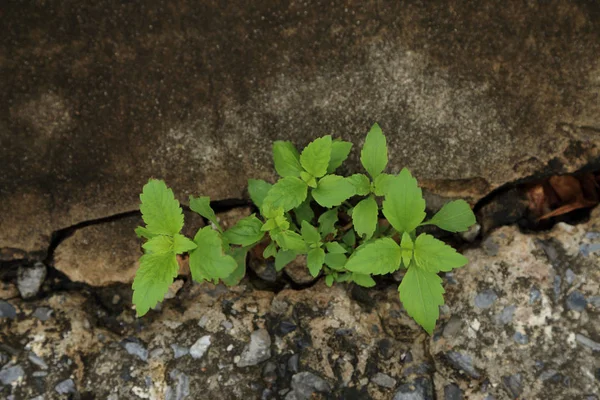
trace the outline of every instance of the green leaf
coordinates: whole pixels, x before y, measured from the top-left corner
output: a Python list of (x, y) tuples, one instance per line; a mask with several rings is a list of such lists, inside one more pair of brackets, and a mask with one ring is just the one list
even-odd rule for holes
[(297, 225), (301, 225), (302, 221), (311, 222), (314, 217), (314, 212), (310, 204), (312, 198), (310, 194), (308, 194), (306, 199), (296, 208), (294, 210), (295, 218)]
[(197, 246), (193, 241), (181, 234), (176, 234), (173, 238), (173, 249), (176, 254), (182, 254), (194, 250)]
[(383, 203), (383, 213), (393, 227), (401, 233), (406, 232), (412, 232), (422, 222), (425, 217), (425, 202), (422, 196), (422, 192), (417, 183), (416, 179), (412, 177), (408, 169), (404, 168), (397, 177), (393, 185), (388, 192)]
[(189, 196), (190, 209), (208, 220), (217, 227), (219, 231), (223, 231), (222, 230), (218, 221), (215, 214), (210, 205), (210, 198), (205, 196), (200, 197), (196, 198), (192, 196)]
[(332, 143), (331, 152), (331, 156), (327, 170), (327, 174), (332, 174), (347, 158), (350, 152), (353, 145), (352, 143), (339, 140), (334, 140)]
[(476, 218), (468, 203), (463, 200), (455, 200), (457, 201), (452, 201), (446, 204), (435, 214), (433, 218), (424, 224), (432, 224), (450, 232), (462, 232), (468, 230), (470, 226), (474, 225), (476, 222)]
[(272, 186), (273, 185), (263, 180), (250, 179), (248, 182), (248, 190), (250, 197), (252, 201), (259, 209), (262, 208), (263, 202)]
[(376, 283), (371, 276), (366, 274), (352, 273), (352, 281), (360, 286), (365, 287), (372, 287), (376, 285)]
[(132, 287), (133, 289), (133, 302), (136, 307), (136, 313), (138, 317), (145, 315), (149, 309), (155, 307), (158, 302), (163, 300), (166, 293), (173, 280), (177, 275), (179, 268), (175, 254), (171, 252), (161, 253), (144, 254), (140, 259), (140, 266), (136, 273)]
[(327, 211), (321, 215), (318, 219), (318, 224), (319, 224), (318, 228), (320, 233), (323, 238), (330, 234), (335, 234), (337, 231), (334, 224), (338, 222), (338, 212), (337, 208)]
[(149, 232), (156, 235), (173, 235), (180, 232), (184, 223), (184, 219), (183, 212), (178, 201), (175, 198), (172, 190), (166, 186), (165, 181), (152, 179), (143, 187), (143, 191), (140, 197), (141, 202), (140, 207), (143, 219)]
[(353, 274), (347, 273), (339, 273), (335, 278), (336, 282), (344, 282), (351, 281), (352, 275)]
[(442, 279), (435, 273), (421, 269), (411, 264), (399, 287), (400, 299), (409, 316), (410, 316), (431, 335), (435, 327), (436, 322), (439, 316), (439, 306), (444, 304), (443, 294)]
[(325, 260), (325, 251), (321, 248), (316, 248), (310, 250), (307, 255), (307, 264), (310, 274), (314, 277), (318, 276), (322, 268), (323, 264)]
[(410, 266), (413, 256), (413, 251), (414, 245), (412, 240), (410, 236), (407, 232), (404, 232), (402, 236), (401, 246), (402, 252), (402, 261), (404, 268), (408, 268)]
[(328, 208), (340, 205), (341, 203), (354, 195), (355, 191), (354, 187), (350, 181), (343, 177), (335, 175), (328, 175), (319, 180), (317, 188), (312, 190), (312, 195), (316, 202), (322, 206)]
[(331, 287), (333, 285), (334, 279), (333, 275), (327, 275), (325, 278), (326, 285), (329, 287)]
[(369, 196), (358, 203), (353, 211), (352, 217), (354, 228), (361, 238), (364, 236), (367, 240), (371, 238), (377, 226), (378, 218), (378, 206), (376, 201), (373, 196)]
[(345, 254), (337, 253), (327, 253), (325, 256), (324, 263), (332, 269), (339, 271), (344, 269), (344, 267), (347, 261), (347, 258)]
[(347, 178), (353, 185), (355, 189), (356, 194), (361, 196), (368, 195), (371, 191), (371, 181), (366, 175), (362, 174), (354, 174)]
[(367, 136), (361, 152), (361, 162), (364, 167), (374, 180), (385, 168), (388, 160), (386, 139), (377, 123), (372, 126), (372, 127)]
[(326, 246), (328, 253), (332, 253), (341, 254), (347, 253), (346, 249), (341, 245), (337, 242), (328, 242), (327, 241)]
[(316, 228), (306, 221), (302, 221), (301, 228), (301, 233), (304, 240), (308, 244), (319, 244), (321, 240), (321, 236)]
[(228, 241), (231, 244), (245, 246), (249, 246), (258, 242), (264, 237), (264, 233), (261, 229), (263, 225), (261, 221), (253, 214), (240, 220), (237, 224), (226, 231), (223, 235)]
[(354, 231), (355, 230), (350, 230), (342, 237), (342, 241), (347, 245), (351, 247), (354, 247), (356, 243), (356, 237)]
[(142, 246), (145, 251), (149, 253), (161, 254), (162, 253), (173, 253), (173, 237), (164, 235), (160, 235), (154, 237), (146, 242)]
[(297, 257), (297, 254), (293, 251), (287, 250), (281, 250), (276, 254), (275, 259), (275, 265), (276, 271), (280, 271)]
[(366, 274), (380, 275), (394, 272), (399, 268), (401, 260), (401, 249), (391, 238), (383, 238), (375, 240), (356, 249), (346, 264), (345, 268), (349, 271)]
[(300, 178), (310, 187), (312, 188), (316, 188), (317, 186), (317, 181), (315, 177), (309, 173), (302, 170)]
[(205, 280), (225, 279), (237, 268), (237, 262), (233, 257), (224, 254), (222, 247), (223, 245), (221, 237), (219, 233), (210, 227), (204, 227), (198, 231), (194, 239), (197, 248), (190, 253), (189, 262), (192, 278), (199, 283)]
[(263, 258), (266, 259), (270, 257), (274, 257), (277, 253), (277, 248), (275, 242), (270, 242), (268, 246), (264, 249), (263, 254)]
[(275, 141), (273, 144), (273, 156), (275, 168), (278, 174), (282, 177), (286, 177), (290, 176), (295, 177), (299, 177), (303, 169), (300, 163), (299, 154), (294, 145), (288, 141)]
[(329, 135), (316, 139), (307, 145), (300, 156), (300, 162), (303, 168), (313, 176), (317, 178), (321, 177), (327, 173), (327, 169), (331, 158), (332, 146), (332, 137)]
[(396, 178), (392, 175), (384, 173), (378, 175), (374, 180), (374, 193), (378, 196), (385, 196), (390, 189), (393, 185)]
[(282, 207), (283, 211), (288, 211), (299, 206), (307, 197), (307, 184), (299, 178), (289, 176), (281, 179), (276, 183), (273, 186), (269, 191), (264, 201), (264, 205), (268, 204), (270, 206), (274, 208)]
[(450, 246), (428, 234), (420, 234), (417, 238), (414, 244), (414, 258), (417, 266), (434, 273), (441, 271), (447, 272), (463, 266), (468, 262), (467, 258), (457, 252)]
[(228, 276), (221, 280), (228, 286), (234, 286), (238, 284), (242, 280), (246, 273), (246, 261), (248, 249), (249, 248), (239, 247), (232, 250), (230, 256), (233, 257), (237, 264), (236, 269)]
[(136, 235), (140, 238), (151, 239), (157, 235), (150, 232), (147, 228), (140, 226), (138, 226), (135, 230)]
[(303, 239), (300, 235), (292, 231), (283, 231), (273, 236), (273, 238), (277, 243), (283, 250), (290, 250), (294, 251), (298, 253), (302, 253), (306, 252), (306, 244)]

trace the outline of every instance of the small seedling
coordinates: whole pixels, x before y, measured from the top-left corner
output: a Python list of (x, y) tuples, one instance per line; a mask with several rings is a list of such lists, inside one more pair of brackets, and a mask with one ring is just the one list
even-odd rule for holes
[(359, 158), (368, 175), (360, 173), (345, 177), (335, 174), (352, 149), (351, 143), (325, 136), (308, 144), (301, 153), (289, 141), (276, 141), (273, 146), (274, 166), (281, 179), (273, 184), (260, 180), (249, 180), (249, 195), (260, 212), (244, 218), (227, 230), (222, 229), (207, 197), (189, 197), (190, 209), (210, 221), (211, 225), (200, 229), (192, 240), (180, 234), (184, 223), (183, 212), (172, 191), (161, 180), (150, 180), (143, 188), (140, 207), (146, 227), (137, 227), (136, 233), (147, 241), (143, 245), (144, 252), (133, 285), (133, 300), (139, 317), (162, 300), (178, 271), (177, 255), (188, 253), (192, 279), (197, 282), (210, 281), (235, 285), (244, 277), (247, 251), (261, 242), (266, 242), (263, 258), (273, 257), (278, 272), (300, 255), (306, 255), (307, 267), (312, 276), (324, 275), (326, 284), (330, 286), (337, 282), (351, 282), (364, 287), (374, 287), (373, 275), (391, 274), (402, 267), (406, 272), (398, 289), (400, 299), (408, 314), (431, 335), (439, 315), (439, 306), (444, 303), (442, 280), (437, 274), (464, 266), (468, 260), (452, 248), (429, 234), (418, 232), (420, 227), (430, 224), (451, 232), (465, 231), (477, 221), (470, 207), (463, 199), (449, 202), (430, 219), (426, 221), (425, 202), (416, 180), (405, 167), (398, 175), (384, 174), (388, 161), (386, 138), (376, 123), (368, 133)]

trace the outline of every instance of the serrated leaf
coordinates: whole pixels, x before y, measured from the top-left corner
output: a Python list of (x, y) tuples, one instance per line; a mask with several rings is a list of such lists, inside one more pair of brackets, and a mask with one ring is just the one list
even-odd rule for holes
[(341, 273), (337, 275), (335, 279), (336, 282), (344, 282), (351, 281), (352, 275), (353, 274), (347, 273)]
[(386, 167), (388, 159), (386, 139), (377, 123), (372, 126), (366, 138), (361, 153), (361, 162), (363, 166), (371, 176), (372, 178), (376, 178)]
[(342, 241), (347, 245), (351, 247), (354, 247), (356, 243), (356, 237), (354, 231), (355, 230), (348, 230), (350, 231), (346, 232), (342, 238)]
[(237, 263), (235, 259), (229, 255), (225, 255), (222, 248), (223, 244), (220, 234), (210, 227), (204, 227), (198, 231), (194, 239), (197, 248), (190, 253), (189, 262), (192, 278), (197, 282), (201, 282), (207, 280), (223, 279), (229, 276), (237, 267)]
[(337, 231), (335, 227), (335, 223), (337, 223), (338, 219), (338, 212), (337, 208), (327, 211), (321, 215), (318, 219), (318, 225), (319, 223), (318, 229), (322, 237), (325, 237), (330, 234), (335, 234)]
[(306, 199), (298, 207), (294, 209), (295, 218), (297, 225), (301, 225), (302, 221), (311, 222), (314, 217), (314, 212), (310, 204), (311, 199), (312, 199), (310, 194), (308, 194)]
[(313, 176), (317, 178), (321, 177), (327, 173), (327, 169), (331, 158), (332, 144), (332, 137), (329, 135), (316, 139), (307, 145), (300, 156), (300, 163), (305, 170)]
[(378, 196), (385, 196), (395, 182), (395, 177), (392, 175), (384, 173), (378, 175), (374, 180), (374, 193)]
[(417, 183), (416, 179), (412, 177), (408, 169), (404, 168), (400, 173), (386, 195), (383, 204), (383, 213), (393, 227), (401, 233), (406, 232), (412, 232), (422, 222), (425, 217), (425, 202), (422, 196), (422, 192)]
[(156, 235), (173, 235), (180, 232), (184, 223), (184, 218), (182, 209), (179, 203), (175, 198), (172, 190), (168, 188), (164, 181), (151, 179), (143, 188), (142, 194), (140, 196), (141, 203), (140, 208), (144, 222), (145, 222), (147, 231)]
[(228, 276), (221, 280), (228, 286), (234, 286), (238, 284), (242, 280), (246, 273), (246, 261), (248, 249), (243, 247), (239, 247), (231, 250), (230, 256), (236, 261), (237, 265), (236, 269)]
[(189, 196), (190, 209), (203, 217), (207, 219), (213, 224), (221, 231), (222, 230), (215, 214), (210, 205), (210, 198), (206, 196), (197, 197)]
[(194, 242), (185, 236), (180, 234), (176, 234), (173, 238), (173, 249), (176, 254), (182, 254), (190, 251), (196, 248), (198, 246)]
[(293, 251), (287, 250), (281, 250), (276, 254), (275, 259), (275, 267), (276, 271), (280, 271), (297, 257), (297, 254)]
[(401, 246), (402, 252), (402, 263), (405, 269), (410, 266), (413, 256), (413, 251), (414, 245), (412, 240), (410, 236), (407, 232), (404, 232), (402, 236)]
[(283, 231), (273, 236), (273, 238), (282, 249), (286, 250), (290, 250), (294, 251), (298, 253), (302, 253), (306, 252), (307, 248), (306, 244), (303, 239), (300, 235), (292, 231)]
[(321, 248), (316, 248), (310, 250), (307, 255), (307, 264), (310, 274), (314, 277), (318, 276), (322, 268), (323, 264), (325, 260), (325, 251)]
[(399, 268), (401, 260), (401, 249), (391, 238), (382, 238), (363, 245), (356, 249), (344, 267), (349, 271), (366, 274), (380, 275), (394, 272)]
[(263, 180), (249, 179), (248, 184), (248, 190), (250, 197), (252, 201), (259, 209), (262, 208), (264, 200), (272, 186), (273, 185)]
[(147, 228), (140, 226), (138, 226), (135, 230), (136, 235), (140, 238), (151, 239), (157, 235), (150, 232)]
[(289, 176), (281, 179), (276, 183), (273, 186), (269, 191), (264, 201), (263, 205), (269, 204), (268, 205), (273, 208), (277, 208), (281, 207), (284, 211), (288, 211), (299, 206), (306, 198), (308, 186), (305, 182), (298, 178)]
[(334, 281), (334, 277), (331, 275), (327, 275), (325, 278), (325, 282), (328, 287), (330, 287), (332, 286)]
[(275, 242), (270, 242), (263, 252), (263, 258), (266, 259), (270, 257), (274, 257), (277, 253), (277, 248)]
[(164, 253), (173, 253), (173, 238), (170, 236), (162, 235), (158, 235), (149, 240), (145, 243), (142, 246), (145, 251), (149, 253), (153, 253), (157, 254)]
[(228, 241), (231, 244), (245, 246), (249, 246), (258, 242), (264, 237), (264, 231), (261, 230), (263, 225), (261, 221), (253, 214), (238, 221), (238, 223), (226, 231), (223, 235)]
[(354, 228), (359, 235), (367, 240), (371, 238), (377, 226), (378, 218), (378, 206), (376, 201), (373, 196), (369, 196), (358, 203), (354, 208), (352, 217)]
[(447, 272), (465, 265), (469, 260), (450, 246), (428, 234), (421, 234), (416, 238), (414, 245), (414, 256), (415, 262), (418, 267), (434, 273), (441, 271)]
[(133, 302), (136, 307), (136, 313), (138, 317), (145, 315), (149, 309), (155, 307), (157, 303), (163, 299), (174, 279), (177, 275), (179, 268), (175, 254), (171, 252), (161, 253), (144, 254), (140, 259), (140, 266), (136, 273), (132, 287), (133, 289)]
[(347, 178), (352, 184), (355, 188), (356, 195), (362, 196), (367, 195), (371, 192), (371, 181), (366, 175), (362, 174), (354, 174)]
[(304, 240), (307, 244), (317, 244), (321, 242), (321, 237), (317, 229), (310, 224), (306, 221), (302, 221), (301, 228), (301, 233)]
[(328, 175), (319, 180), (317, 188), (312, 190), (312, 195), (316, 202), (322, 206), (328, 208), (340, 205), (341, 203), (354, 195), (355, 191), (354, 187), (350, 181), (343, 177), (336, 175)]
[(371, 276), (366, 274), (352, 273), (352, 281), (358, 285), (364, 287), (372, 287), (376, 285), (376, 283)]
[(404, 277), (399, 287), (400, 299), (409, 316), (410, 316), (431, 335), (435, 327), (436, 322), (439, 316), (439, 306), (444, 305), (442, 279), (435, 273), (411, 265)]
[(292, 143), (288, 141), (275, 141), (273, 144), (273, 156), (275, 168), (278, 174), (282, 177), (286, 177), (290, 176), (295, 177), (299, 177), (303, 169), (300, 163), (300, 157), (298, 151)]
[(331, 152), (331, 156), (327, 170), (327, 173), (331, 174), (346, 160), (350, 152), (353, 145), (352, 143), (339, 140), (334, 140), (332, 143)]
[(326, 246), (328, 253), (344, 254), (348, 251), (341, 245), (337, 242), (328, 242), (327, 241)]
[(343, 270), (345, 265), (347, 261), (347, 258), (345, 254), (337, 253), (327, 253), (325, 256), (324, 263), (330, 268), (338, 271)]
[(476, 218), (471, 208), (467, 202), (463, 200), (455, 200), (457, 201), (452, 201), (446, 204), (436, 213), (432, 219), (426, 222), (426, 224), (432, 224), (450, 232), (462, 232), (468, 230), (470, 226), (474, 225), (476, 222)]

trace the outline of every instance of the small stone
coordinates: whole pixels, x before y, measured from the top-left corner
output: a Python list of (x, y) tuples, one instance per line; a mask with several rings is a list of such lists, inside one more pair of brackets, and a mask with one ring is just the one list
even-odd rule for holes
[(499, 251), (499, 246), (494, 240), (491, 236), (489, 237), (483, 241), (482, 246), (484, 251), (488, 256), (492, 256), (493, 257), (497, 255)]
[(324, 393), (330, 392), (331, 388), (328, 382), (316, 375), (310, 372), (301, 372), (293, 375), (291, 385), (293, 390), (286, 395), (286, 400), (309, 400), (315, 392)]
[(200, 338), (191, 346), (189, 350), (189, 354), (195, 359), (199, 359), (203, 357), (203, 356), (211, 345), (211, 338), (208, 334)]
[(198, 323), (198, 326), (204, 329), (208, 323), (209, 321), (209, 320), (208, 316), (205, 315), (201, 317)]
[(48, 372), (44, 371), (36, 371), (32, 373), (33, 378), (34, 377), (41, 377), (39, 378), (46, 377), (48, 374)]
[(533, 304), (539, 300), (541, 299), (541, 293), (537, 288), (533, 287), (532, 289), (531, 287), (530, 293), (529, 304)]
[(0, 382), (4, 385), (9, 385), (13, 383), (18, 381), (24, 377), (25, 373), (22, 367), (19, 364), (11, 366), (6, 366), (0, 369)]
[(581, 334), (577, 334), (576, 337), (577, 342), (578, 342), (584, 346), (589, 348), (593, 350), (594, 351), (600, 351), (600, 343), (598, 343)]
[(288, 359), (287, 366), (288, 370), (293, 373), (297, 373), (299, 370), (299, 354), (294, 354)]
[(265, 259), (260, 256), (255, 256), (255, 254), (251, 253), (248, 259), (248, 265), (250, 269), (252, 269), (259, 278), (267, 282), (274, 282), (277, 280), (278, 274), (277, 270), (276, 270), (273, 258)]
[(312, 276), (307, 268), (306, 255), (299, 255), (296, 259), (289, 263), (284, 269), (284, 271), (289, 278), (295, 283), (299, 285), (307, 285), (315, 281), (317, 278)]
[(442, 334), (443, 338), (450, 338), (456, 336), (461, 330), (463, 326), (463, 323), (460, 317), (456, 316), (452, 316), (448, 321), (444, 327)]
[(517, 399), (523, 391), (521, 374), (516, 374), (509, 376), (502, 377), (502, 381), (507, 389), (512, 394), (513, 398)]
[(66, 380), (62, 381), (55, 386), (55, 391), (60, 394), (67, 394), (76, 393), (76, 390), (74, 382), (71, 378)]
[(48, 366), (43, 359), (38, 356), (35, 353), (31, 352), (28, 355), (28, 357), (29, 361), (44, 370), (48, 370)]
[(262, 376), (264, 381), (268, 384), (273, 384), (277, 379), (277, 365), (273, 362), (267, 362), (264, 367), (263, 370)]
[(463, 371), (473, 378), (475, 379), (479, 379), (481, 375), (476, 369), (473, 364), (472, 357), (466, 354), (454, 351), (449, 351), (446, 355), (451, 365), (457, 369)]
[(560, 276), (558, 275), (557, 274), (554, 278), (553, 284), (554, 298), (555, 301), (558, 301), (560, 297), (561, 288), (562, 280)]
[(46, 277), (46, 267), (42, 262), (37, 262), (31, 267), (19, 266), (17, 274), (17, 286), (22, 298), (24, 299), (28, 299), (36, 296)]
[(600, 308), (600, 296), (591, 296), (588, 300), (591, 305), (596, 308)]
[(572, 285), (576, 278), (576, 276), (574, 272), (570, 268), (566, 270), (565, 275), (565, 281), (570, 285)]
[(227, 320), (226, 320), (222, 322), (221, 321), (221, 326), (227, 331), (231, 331), (233, 328), (233, 323), (231, 321)]
[(463, 394), (460, 388), (455, 384), (449, 384), (444, 387), (444, 400), (462, 400), (463, 398)]
[(276, 331), (282, 336), (284, 336), (296, 330), (297, 326), (293, 323), (288, 321), (281, 321), (277, 326)]
[(51, 316), (54, 312), (51, 308), (47, 307), (37, 307), (32, 315), (36, 318), (42, 321), (46, 321), (51, 318)]
[[(45, 399), (44, 395), (40, 395), (35, 397), (34, 397), (29, 400), (45, 400)], [(110, 400), (109, 398), (108, 400)]]
[(566, 304), (569, 309), (574, 311), (581, 312), (585, 310), (587, 305), (587, 300), (581, 292), (577, 291), (572, 291), (567, 297)]
[(175, 344), (171, 344), (171, 348), (172, 348), (174, 354), (174, 358), (177, 359), (189, 354), (189, 348)]
[(261, 362), (268, 360), (271, 356), (271, 339), (269, 333), (264, 329), (260, 329), (251, 333), (250, 342), (244, 349), (240, 357), (240, 360), (236, 363), (238, 367), (244, 367), (256, 365)]
[(539, 375), (538, 379), (543, 382), (548, 380), (554, 377), (554, 376), (559, 372), (553, 369), (550, 369), (543, 372)]
[(0, 318), (7, 318), (12, 319), (16, 318), (16, 311), (14, 307), (9, 303), (3, 300), (0, 300)]
[(139, 358), (139, 359), (143, 361), (147, 361), (148, 357), (148, 351), (142, 344), (135, 342), (126, 342), (124, 345), (125, 350), (130, 354), (135, 356)]
[(505, 325), (510, 323), (513, 319), (514, 314), (516, 310), (516, 306), (512, 305), (511, 305), (504, 307), (504, 308), (501, 313), (500, 313), (495, 316), (495, 320), (496, 324), (501, 325)]
[(174, 391), (171, 386), (168, 386), (165, 395), (165, 400), (182, 400), (186, 398), (190, 395), (189, 385), (190, 381), (189, 377), (184, 373), (176, 369), (175, 369), (170, 372), (169, 376), (176, 381), (176, 385)]
[(396, 386), (396, 380), (388, 375), (380, 372), (377, 372), (371, 379), (371, 381), (379, 386), (380, 386), (392, 389)]
[(488, 309), (494, 304), (498, 297), (494, 290), (488, 289), (476, 295), (474, 303), (476, 307), (483, 309)]
[(513, 336), (513, 340), (517, 343), (523, 345), (525, 345), (529, 343), (529, 340), (527, 335), (517, 331), (518, 332), (515, 332)]
[(479, 235), (481, 231), (481, 225), (477, 223), (473, 224), (468, 230), (459, 234), (462, 239), (468, 242), (474, 242)]
[(433, 388), (430, 379), (426, 378), (417, 378), (414, 382), (410, 383), (406, 383), (400, 386), (394, 395), (393, 400), (433, 400)]

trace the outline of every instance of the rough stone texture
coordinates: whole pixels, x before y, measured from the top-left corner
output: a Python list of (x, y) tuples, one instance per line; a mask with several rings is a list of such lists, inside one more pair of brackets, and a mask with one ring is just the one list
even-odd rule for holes
[[(271, 178), (270, 142), (287, 138), (302, 146), (318, 135), (331, 133), (360, 145), (369, 126), (378, 120), (389, 138), (392, 172), (406, 165), (437, 195), (477, 198), (500, 185), (539, 171), (568, 171), (580, 167), (596, 156), (600, 118), (598, 107), (600, 72), (599, 7), (595, 2), (559, 0), (550, 4), (451, 1), (443, 4), (423, 1), (331, 3), (232, 4), (153, 0), (142, 4), (109, 0), (87, 2), (73, 1), (34, 3), (9, 2), (3, 8), (0, 68), (3, 78), (0, 93), (0, 203), (6, 211), (0, 214), (0, 254), (45, 253), (53, 232), (86, 221), (135, 210), (142, 185), (151, 177), (166, 179), (184, 203), (189, 194), (205, 194), (217, 199), (242, 197), (248, 178)], [(358, 149), (353, 151), (351, 169), (357, 168)]]
[(26, 299), (31, 298), (37, 295), (39, 290), (43, 283), (47, 273), (46, 266), (40, 262), (36, 262), (33, 266), (27, 267), (23, 266), (19, 266), (18, 272), (17, 287), (22, 298)]

